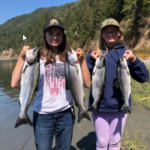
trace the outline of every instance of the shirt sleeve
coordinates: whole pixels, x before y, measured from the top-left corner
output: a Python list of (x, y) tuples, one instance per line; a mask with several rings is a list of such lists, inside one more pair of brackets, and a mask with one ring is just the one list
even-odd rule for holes
[(131, 63), (128, 61), (127, 60), (130, 72), (132, 78), (141, 83), (142, 83), (146, 82), (149, 78), (149, 73), (145, 65), (145, 63), (143, 63), (139, 58), (138, 60), (137, 56), (135, 61)]

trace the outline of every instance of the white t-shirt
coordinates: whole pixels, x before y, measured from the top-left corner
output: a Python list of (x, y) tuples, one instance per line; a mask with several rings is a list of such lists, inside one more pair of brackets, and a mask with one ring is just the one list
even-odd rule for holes
[(45, 60), (41, 60), (40, 58), (40, 71), (39, 84), (39, 88), (36, 96), (34, 99), (34, 104), (33, 108), (37, 113), (44, 114), (51, 114), (63, 111), (64, 110), (65, 110), (73, 105), (73, 99), (70, 90), (66, 90), (65, 71), (65, 64), (59, 60), (58, 56), (56, 56), (56, 63), (54, 64), (49, 64), (45, 66)]

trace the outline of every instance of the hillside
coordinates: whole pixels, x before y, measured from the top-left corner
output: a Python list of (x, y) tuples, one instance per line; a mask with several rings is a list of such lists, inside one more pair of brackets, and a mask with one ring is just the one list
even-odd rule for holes
[[(58, 18), (63, 22), (66, 29), (66, 32), (70, 46), (74, 48), (81, 47), (88, 51), (95, 40), (99, 37), (100, 29), (100, 25), (103, 20), (109, 17), (114, 18), (121, 22), (121, 26), (124, 32), (125, 39), (124, 44), (130, 48), (138, 47), (141, 37), (144, 37), (143, 31), (147, 35), (149, 35), (149, 22), (147, 19), (150, 15), (150, 0), (113, 0), (115, 1), (109, 0), (80, 0), (76, 3), (71, 3), (56, 7), (42, 8), (36, 10), (32, 13), (26, 15), (22, 15), (11, 19), (2, 25), (0, 25), (0, 52), (7, 49), (12, 48), (15, 53), (19, 53), (21, 49), (24, 44), (29, 45), (32, 47), (37, 46), (35, 47), (41, 48), (43, 44), (43, 40), (42, 36), (44, 23), (50, 18)], [(23, 33), (28, 39), (26, 43), (23, 43), (22, 38)]]
[[(5, 23), (1, 25), (0, 26), (0, 52), (7, 49), (12, 48), (14, 49), (14, 52), (19, 53), (21, 49), (24, 44), (29, 44), (32, 46), (39, 46), (37, 45), (42, 44), (43, 39), (42, 38), (43, 30), (43, 26), (46, 20), (47, 21), (51, 16), (53, 18), (55, 13), (57, 17), (59, 14), (59, 18), (65, 14), (67, 7), (71, 7), (74, 3), (69, 3), (71, 4), (66, 4), (62, 6), (55, 7), (43, 8), (38, 9), (33, 12), (29, 14), (25, 14), (20, 16), (18, 16), (9, 20)], [(22, 37), (23, 34), (27, 36), (28, 39), (26, 43), (23, 42)], [(37, 43), (40, 41), (41, 41), (41, 43)]]

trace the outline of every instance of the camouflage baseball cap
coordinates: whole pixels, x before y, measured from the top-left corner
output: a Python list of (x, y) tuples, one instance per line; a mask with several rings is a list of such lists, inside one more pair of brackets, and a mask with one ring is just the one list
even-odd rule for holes
[(102, 22), (101, 26), (101, 30), (102, 29), (107, 26), (109, 25), (113, 25), (119, 27), (119, 23), (114, 19), (113, 18), (110, 18), (106, 19), (106, 20)]

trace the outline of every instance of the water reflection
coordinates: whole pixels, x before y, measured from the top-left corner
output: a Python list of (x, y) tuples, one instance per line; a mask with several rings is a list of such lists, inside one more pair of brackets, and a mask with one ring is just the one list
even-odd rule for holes
[(13, 60), (9, 61), (3, 60), (4, 61), (0, 61), (0, 73), (1, 71), (0, 76), (0, 98), (2, 95), (4, 100), (5, 99), (5, 95), (7, 95), (6, 98), (7, 96), (7, 100), (8, 98), (10, 102), (12, 97), (14, 99), (15, 97), (17, 101), (19, 93), (19, 89), (12, 89), (11, 86), (11, 78), (13, 70), (16, 64), (16, 61), (18, 60)]

